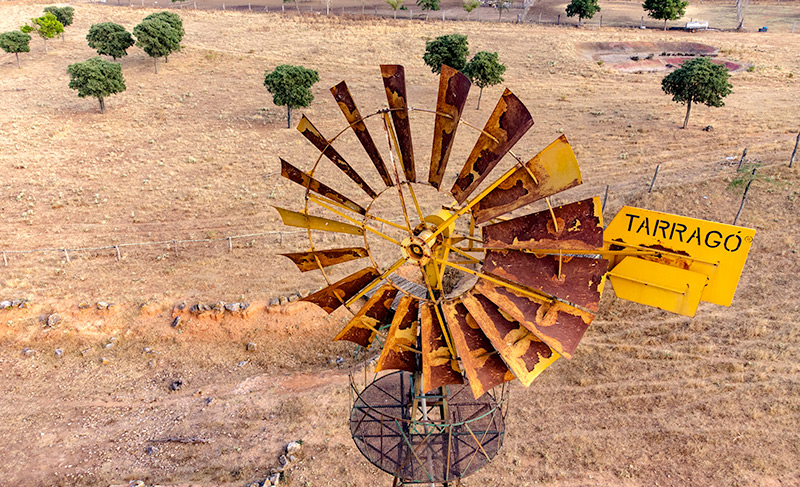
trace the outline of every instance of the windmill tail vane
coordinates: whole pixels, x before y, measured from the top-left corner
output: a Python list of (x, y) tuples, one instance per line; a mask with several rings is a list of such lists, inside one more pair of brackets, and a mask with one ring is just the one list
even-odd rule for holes
[[(508, 88), (504, 91), (482, 129), (461, 119), (471, 82), (459, 71), (442, 65), (435, 110), (409, 107), (403, 65), (380, 66), (388, 106), (363, 117), (345, 81), (330, 89), (348, 124), (330, 140), (304, 116), (297, 128), (320, 152), (315, 164), (306, 172), (281, 158), (281, 175), (305, 190), (305, 204), (301, 211), (277, 208), (285, 225), (308, 229), (309, 250), (284, 254), (303, 272), (318, 270), (329, 285), (303, 299), (331, 313), (345, 305), (354, 316), (335, 337), (369, 348), (376, 340), (383, 345), (374, 372), (391, 371), (358, 393), (351, 416), (351, 430), (360, 449), (370, 461), (402, 482), (450, 482), (468, 475), (491, 459), (503, 442), (502, 416), (479, 412), (500, 410), (504, 395), (491, 392), (515, 379), (527, 387), (546, 368), (561, 357), (570, 359), (597, 312), (607, 277), (617, 297), (692, 317), (701, 301), (730, 306), (755, 230), (625, 206), (604, 229), (600, 198), (594, 197), (554, 207), (549, 198), (582, 184), (580, 166), (567, 138), (562, 135), (526, 162), (511, 150), (534, 124), (528, 109)], [(410, 115), (416, 111), (435, 115), (427, 182), (416, 163)], [(456, 135), (469, 130), (478, 132), (476, 141), (449, 189), (444, 182)], [(376, 172), (364, 179), (344, 157), (340, 136), (352, 130)], [(340, 184), (354, 184), (371, 200), (350, 197), (315, 178), (324, 158), (345, 175)], [(355, 242), (349, 247), (318, 249), (313, 238), (319, 232), (333, 232)], [(368, 261), (363, 268), (334, 282), (329, 275), (332, 265)], [(384, 133), (388, 151), (381, 152), (366, 122), (376, 116), (381, 123), (372, 127)], [(515, 160), (511, 168), (493, 181), (488, 176), (507, 154)], [(378, 210), (378, 199), (398, 198), (392, 216)], [(430, 209), (430, 199), (417, 198), (424, 188), (441, 198), (440, 206)], [(518, 216), (518, 210), (540, 201), (546, 209)], [(419, 268), (414, 277), (406, 270)]]

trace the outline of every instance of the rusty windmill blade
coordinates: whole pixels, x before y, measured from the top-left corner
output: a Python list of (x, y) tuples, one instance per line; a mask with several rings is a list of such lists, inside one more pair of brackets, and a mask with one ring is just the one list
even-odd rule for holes
[(296, 129), (299, 131), (332, 162), (353, 181), (366, 193), (373, 198), (377, 197), (377, 194), (336, 150), (332, 147), (328, 141), (304, 114)]
[(380, 276), (380, 272), (375, 267), (368, 267), (350, 275), (300, 300), (315, 304), (330, 314)]
[(422, 393), (424, 394), (436, 388), (452, 384), (462, 384), (463, 380), (459, 366), (448, 345), (445, 326), (440, 320), (435, 305), (428, 303), (423, 303), (420, 308), (421, 325), (422, 361)]
[(372, 343), (381, 325), (391, 313), (391, 306), (395, 297), (399, 291), (393, 286), (389, 284), (385, 284), (374, 294), (353, 318), (336, 336), (333, 340), (347, 340), (366, 348)]
[(469, 316), (473, 318), (503, 359), (506, 364), (520, 382), (527, 387), (543, 370), (559, 358), (559, 354), (554, 351), (526, 328), (519, 323), (507, 318), (499, 308), (487, 298), (479, 293), (472, 291), (462, 296), (462, 301), (469, 312)]
[(474, 289), (488, 299), (509, 316), (520, 323), (556, 352), (569, 359), (571, 358), (594, 316), (593, 314), (576, 308), (556, 300), (550, 303), (543, 303), (507, 287), (497, 285), (485, 280), (479, 280)]
[(460, 300), (445, 302), (442, 307), (457, 350), (469, 382), (473, 394), (476, 399), (488, 391), (504, 382), (514, 380), (514, 375), (496, 352), (494, 347)]
[(337, 191), (322, 183), (300, 170), (281, 158), (281, 175), (287, 179), (301, 186), (317, 193), (353, 211), (362, 215), (366, 215), (366, 209), (359, 205), (349, 198), (343, 195)]
[(368, 257), (368, 251), (364, 248), (344, 248), (280, 254), (292, 260), (301, 272), (306, 272), (323, 268), (350, 261)]
[(484, 262), (484, 271), (525, 287), (537, 290), (595, 312), (599, 309), (599, 301), (605, 274), (608, 268), (608, 261), (604, 259), (551, 255), (540, 255), (511, 250), (488, 250)]
[(413, 182), (416, 181), (416, 176), (408, 108), (404, 70), (403, 65), (380, 65), (381, 71), (393, 123), (399, 146), (399, 155), (406, 180)]
[(470, 81), (464, 74), (446, 65), (442, 65), (441, 70), (436, 112), (429, 178), (429, 183), (438, 190), (445, 172), (456, 133), (471, 85)]
[(562, 135), (552, 143), (504, 180), (494, 189), (483, 197), (471, 210), (478, 224), (483, 223), (495, 217), (505, 214), (528, 204), (576, 186), (582, 183), (580, 169), (574, 153), (565, 136)]
[(452, 188), (451, 192), (459, 204), (463, 203), (488, 175), (491, 170), (497, 165), (502, 158), (533, 125), (533, 120), (528, 110), (522, 103), (510, 90), (506, 89), (498, 102)]
[(558, 250), (601, 250), (603, 246), (603, 227), (601, 203), (599, 197), (595, 197), (554, 208), (552, 214), (546, 210), (482, 227), (483, 239), (483, 246), (487, 248), (531, 250), (541, 249)]
[(353, 99), (345, 82), (344, 81), (331, 88), (331, 92), (353, 131), (370, 158), (384, 182), (388, 186), (393, 186), (394, 183), (367, 128)]
[(279, 213), (285, 225), (315, 230), (356, 235), (363, 235), (365, 231), (364, 228), (321, 217), (319, 217), (278, 207), (274, 207)]
[(417, 346), (417, 334), (419, 326), (419, 300), (409, 296), (403, 296), (400, 301), (395, 312), (382, 352), (376, 365), (376, 372), (384, 370), (401, 370), (412, 372), (416, 371), (416, 352), (414, 351)]

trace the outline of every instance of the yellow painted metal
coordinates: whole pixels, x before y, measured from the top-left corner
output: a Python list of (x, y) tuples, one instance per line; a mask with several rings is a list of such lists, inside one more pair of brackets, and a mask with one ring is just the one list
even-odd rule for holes
[(406, 258), (402, 258), (397, 261), (385, 271), (382, 274), (345, 303), (344, 304), (348, 306), (363, 296), (377, 285), (390, 274), (399, 268), (402, 264), (406, 262)]
[[(660, 254), (640, 257), (664, 265), (698, 273), (708, 277), (708, 284), (702, 291), (700, 300), (726, 306), (731, 303), (756, 231), (752, 229), (625, 206), (614, 218), (604, 232), (606, 249), (613, 245), (659, 252)], [(626, 258), (612, 257), (610, 267), (614, 271)], [(630, 276), (649, 283), (654, 277), (650, 273), (637, 276)], [(684, 282), (674, 282), (670, 287), (683, 288)]]
[(444, 238), (449, 238), (454, 230), (454, 222), (444, 225), (447, 220), (452, 216), (451, 212), (445, 209), (441, 209), (434, 213), (429, 215), (424, 218), (424, 222), (429, 223), (436, 226), (437, 230), (441, 227), (442, 229), (440, 233)]
[[(378, 230), (362, 223), (342, 213), (328, 205), (321, 199), (309, 194), (308, 197), (310, 200), (334, 213), (339, 216), (360, 226), (361, 233), (358, 234), (362, 236), (365, 229), (399, 246), (400, 242)], [(319, 217), (310, 217), (314, 219)], [(284, 223), (288, 224), (285, 220), (284, 218)]]
[(615, 294), (620, 298), (687, 316), (694, 316), (704, 289), (708, 281), (707, 275), (635, 257), (629, 256), (623, 259), (608, 275), (614, 288)]
[(279, 213), (285, 225), (316, 230), (341, 233), (356, 235), (364, 235), (364, 229), (360, 227), (324, 218), (293, 211), (278, 207), (274, 207)]

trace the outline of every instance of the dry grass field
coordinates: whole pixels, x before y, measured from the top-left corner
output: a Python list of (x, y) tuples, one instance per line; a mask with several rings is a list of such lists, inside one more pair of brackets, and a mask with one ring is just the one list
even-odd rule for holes
[[(493, 463), (465, 481), (463, 485), (632, 486), (800, 486), (800, 334), (797, 330), (800, 221), (798, 169), (786, 167), (798, 130), (800, 34), (711, 32), (691, 33), (482, 23), (428, 22), (184, 10), (185, 46), (154, 74), (152, 61), (136, 47), (121, 61), (128, 91), (106, 99), (107, 113), (100, 115), (96, 100), (80, 99), (67, 86), (66, 66), (94, 55), (83, 39), (91, 24), (110, 19), (132, 29), (150, 10), (76, 4), (75, 24), (45, 52), (37, 37), (17, 70), (13, 55), (0, 54), (0, 251), (7, 251), (8, 266), (0, 262), (0, 299), (29, 298), (28, 310), (0, 311), (0, 436), (3, 446), (0, 485), (111, 485), (140, 479), (150, 484), (242, 486), (265, 478), (287, 440), (305, 439), (306, 455), (287, 480), (291, 486), (386, 485), (391, 481), (365, 462), (349, 439), (347, 377), (351, 347), (329, 341), (347, 317), (296, 305), (258, 314), (251, 319), (193, 320), (171, 329), (169, 309), (177, 302), (249, 301), (253, 303), (322, 285), (319, 275), (302, 275), (278, 253), (305, 249), (302, 234), (264, 235), (234, 239), (231, 253), (225, 237), (283, 230), (271, 205), (300, 209), (303, 192), (278, 176), (280, 156), (305, 169), (316, 159), (315, 149), (286, 124), (284, 108), (274, 106), (263, 84), (264, 71), (287, 62), (319, 70), (313, 105), (304, 111), (327, 136), (344, 128), (344, 120), (327, 89), (345, 78), (365, 114), (385, 105), (379, 63), (405, 64), (412, 106), (433, 107), (438, 80), (420, 59), (427, 39), (456, 30), (469, 36), (471, 51), (494, 50), (508, 66), (503, 85), (485, 89), (481, 110), (474, 110), (478, 91), (471, 92), (465, 119), (482, 126), (505, 85), (529, 106), (536, 124), (514, 149), (526, 158), (566, 133), (582, 166), (584, 184), (556, 198), (558, 204), (608, 192), (607, 220), (626, 204), (729, 223), (738, 209), (742, 188), (732, 188), (739, 156), (746, 146), (749, 160), (761, 164), (739, 223), (758, 232), (732, 308), (703, 305), (694, 320), (620, 301), (607, 289), (599, 314), (573, 360), (558, 362), (529, 388), (513, 387), (506, 446)], [(660, 91), (661, 74), (625, 74), (589, 60), (579, 45), (605, 41), (700, 42), (718, 47), (724, 57), (753, 67), (732, 76), (734, 91), (723, 108), (694, 107), (688, 130), (679, 130), (685, 111)], [(0, 31), (11, 30), (41, 12), (42, 4), (4, 2), (0, 4)], [(191, 239), (221, 240), (180, 245), (122, 246), (119, 262), (114, 250), (61, 252), (10, 253), (18, 250), (79, 248)], [(370, 182), (379, 178), (349, 132), (337, 147)], [(323, 161), (319, 178), (364, 203), (358, 190)], [(422, 113), (411, 121), (423, 161), (433, 121)], [(460, 132), (446, 183), (470, 149), (475, 135)], [(80, 301), (117, 303), (112, 311), (77, 310)], [(152, 443), (167, 437), (201, 437), (208, 443)], [(55, 327), (44, 327), (39, 318), (58, 311), (62, 319)], [(662, 166), (653, 193), (646, 192), (656, 166)], [(351, 241), (327, 237), (323, 244), (343, 246)], [(181, 379), (184, 387), (172, 392), (169, 383)], [(386, 204), (384, 217), (399, 218)], [(353, 267), (333, 270), (336, 279)], [(513, 163), (503, 159), (498, 174)]]

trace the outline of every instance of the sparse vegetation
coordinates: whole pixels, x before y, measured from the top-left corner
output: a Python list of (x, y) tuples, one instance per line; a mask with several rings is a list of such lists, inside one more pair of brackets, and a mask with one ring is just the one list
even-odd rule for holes
[(267, 71), (265, 75), (264, 84), (273, 96), (273, 103), (278, 106), (287, 106), (287, 127), (291, 128), (291, 110), (309, 106), (314, 98), (311, 87), (319, 81), (318, 71), (298, 66), (284, 64), (276, 67), (273, 71)]
[(70, 76), (69, 87), (78, 91), (78, 97), (93, 97), (98, 99), (101, 113), (105, 113), (105, 106), (104, 99), (109, 95), (123, 92), (126, 88), (120, 64), (104, 60), (99, 57), (94, 57), (82, 62), (69, 65), (67, 72)]
[(502, 76), (506, 69), (505, 65), (499, 62), (497, 52), (480, 51), (476, 53), (466, 66), (464, 72), (470, 79), (475, 84), (480, 88), (476, 110), (480, 108), (480, 103), (484, 87), (499, 84), (505, 80)]
[(26, 33), (19, 31), (11, 31), (0, 34), (0, 49), (8, 53), (14, 53), (15, 55), (17, 67), (20, 68), (19, 55), (20, 52), (30, 52), (29, 44), (32, 37)]
[(732, 86), (729, 82), (729, 70), (724, 66), (715, 64), (709, 59), (704, 56), (687, 61), (680, 67), (665, 77), (662, 81), (662, 88), (665, 93), (673, 96), (673, 101), (687, 104), (687, 109), (683, 127), (687, 128), (692, 103), (700, 103), (713, 107), (719, 107), (724, 106), (723, 98), (731, 93)]
[(134, 45), (135, 41), (130, 33), (121, 25), (111, 22), (104, 22), (91, 26), (86, 37), (89, 47), (96, 50), (98, 54), (111, 56), (114, 60), (126, 56), (128, 48)]
[(469, 53), (467, 36), (460, 34), (448, 34), (427, 42), (425, 53), (423, 56), (424, 63), (429, 66), (434, 74), (439, 74), (443, 64), (458, 70), (463, 70), (466, 65), (468, 53)]

